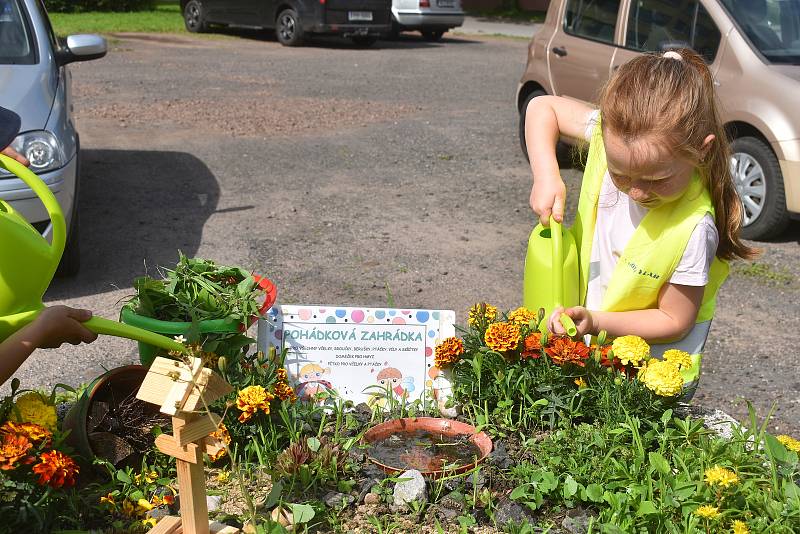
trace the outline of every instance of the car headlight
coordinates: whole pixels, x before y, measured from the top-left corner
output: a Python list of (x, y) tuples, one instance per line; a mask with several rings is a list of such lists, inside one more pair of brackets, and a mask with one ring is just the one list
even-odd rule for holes
[(10, 146), (29, 160), (31, 170), (36, 173), (40, 173), (60, 168), (66, 164), (66, 159), (62, 144), (51, 132), (43, 130), (37, 130), (23, 133), (17, 136)]

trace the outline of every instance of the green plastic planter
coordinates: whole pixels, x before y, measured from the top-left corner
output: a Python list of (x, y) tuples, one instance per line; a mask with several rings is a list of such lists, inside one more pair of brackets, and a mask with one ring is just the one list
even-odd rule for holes
[[(182, 322), (164, 321), (140, 315), (135, 312), (132, 304), (128, 303), (122, 307), (120, 318), (123, 323), (156, 333), (171, 337), (180, 335), (187, 336), (192, 328), (192, 322)], [(218, 333), (231, 333), (242, 332), (247, 329), (239, 322), (229, 318), (199, 321), (196, 327), (201, 334)], [(269, 279), (256, 275), (252, 275), (259, 287), (265, 291), (265, 299), (259, 310), (259, 316), (250, 317), (249, 327), (273, 305), (277, 296), (277, 288)], [(150, 366), (157, 355), (159, 348), (139, 341), (138, 345), (140, 361), (145, 366)]]

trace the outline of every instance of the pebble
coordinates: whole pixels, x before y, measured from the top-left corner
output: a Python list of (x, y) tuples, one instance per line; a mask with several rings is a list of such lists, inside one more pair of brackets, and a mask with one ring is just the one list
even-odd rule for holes
[(364, 504), (371, 505), (375, 504), (379, 504), (381, 500), (379, 495), (375, 493), (370, 492), (365, 495), (363, 500)]
[(396, 478), (407, 479), (397, 483), (394, 488), (393, 495), (393, 504), (397, 507), (403, 507), (413, 501), (421, 502), (427, 500), (427, 491), (425, 481), (420, 471), (416, 470), (407, 470)]

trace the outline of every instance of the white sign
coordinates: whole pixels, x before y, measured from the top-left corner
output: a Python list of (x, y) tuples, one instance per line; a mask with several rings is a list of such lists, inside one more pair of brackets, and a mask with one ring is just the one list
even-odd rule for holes
[(320, 393), (333, 392), (356, 403), (365, 402), (382, 406), (387, 403), (387, 392), (397, 399), (442, 399), (449, 395), (450, 384), (434, 364), (434, 349), (444, 339), (454, 335), (455, 312), (450, 310), (432, 310), (283, 305), (273, 307), (259, 323), (259, 347), (265, 351), (271, 346), (287, 351), (285, 366), (298, 397), (308, 400)]

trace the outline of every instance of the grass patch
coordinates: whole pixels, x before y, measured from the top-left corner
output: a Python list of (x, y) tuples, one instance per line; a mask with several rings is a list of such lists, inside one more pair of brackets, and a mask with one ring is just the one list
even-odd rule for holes
[(175, 3), (158, 5), (155, 10), (139, 12), (119, 12), (51, 13), (50, 18), (54, 29), (57, 35), (62, 36), (81, 33), (95, 33), (104, 34), (118, 32), (176, 33), (185, 31), (179, 4)]
[(784, 268), (776, 270), (768, 264), (755, 262), (749, 262), (747, 263), (739, 263), (735, 265), (733, 270), (736, 274), (753, 278), (764, 282), (776, 284), (789, 284), (795, 281), (794, 275)]

